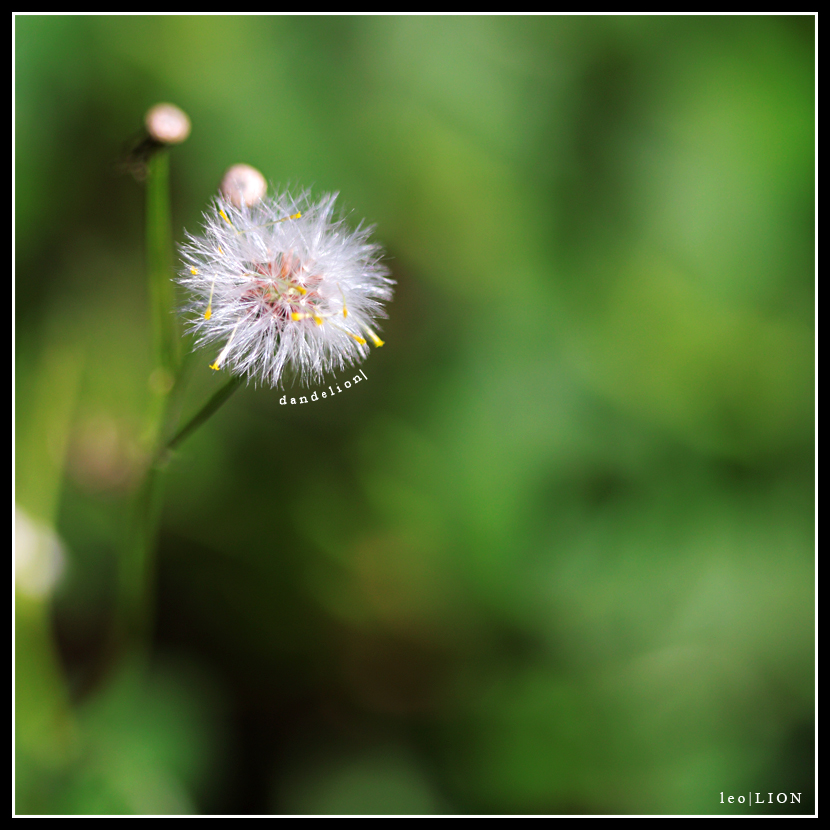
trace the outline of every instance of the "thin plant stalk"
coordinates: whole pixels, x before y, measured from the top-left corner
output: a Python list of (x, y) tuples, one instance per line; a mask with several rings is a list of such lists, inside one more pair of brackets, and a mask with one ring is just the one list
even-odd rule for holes
[(163, 472), (156, 463), (159, 442), (166, 425), (171, 419), (171, 403), (180, 397), (170, 393), (180, 388), (178, 331), (174, 308), (172, 241), (168, 152), (164, 149), (154, 154), (147, 162), (146, 227), (146, 251), (153, 345), (153, 371), (150, 378), (151, 404), (145, 440), (150, 449), (150, 463), (136, 495), (120, 572), (120, 623), (129, 648), (146, 653), (151, 638), (154, 597), (156, 536), (162, 498)]
[(175, 305), (169, 176), (169, 156), (166, 148), (158, 150), (147, 162), (147, 196), (146, 225), (147, 265), (153, 339), (153, 371), (149, 382), (152, 399), (145, 438), (148, 449), (148, 465), (136, 495), (120, 568), (119, 629), (127, 647), (142, 663), (148, 658), (155, 606), (156, 556), (157, 539), (164, 483), (164, 471), (174, 450), (213, 415), (232, 395), (241, 384), (243, 377), (233, 377), (209, 399), (183, 427), (176, 429), (188, 374), (187, 367), (181, 365), (179, 343), (180, 335), (175, 312)]
[(146, 251), (153, 332), (154, 365), (168, 376), (165, 380), (169, 386), (177, 371), (179, 362), (179, 339), (174, 311), (173, 260), (169, 177), (169, 154), (166, 149), (154, 154), (147, 163)]
[(164, 454), (164, 458), (160, 457), (160, 461), (164, 461), (169, 457), (169, 453), (174, 450), (214, 414), (233, 394), (241, 386), (245, 376), (233, 376), (225, 385), (212, 395), (204, 405), (161, 449)]

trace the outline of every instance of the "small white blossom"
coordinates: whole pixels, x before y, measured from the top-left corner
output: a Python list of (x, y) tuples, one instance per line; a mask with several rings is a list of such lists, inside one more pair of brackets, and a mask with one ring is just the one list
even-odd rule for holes
[(181, 250), (185, 266), (180, 281), (192, 295), (187, 308), (198, 345), (213, 345), (218, 352), (212, 367), (246, 375), (248, 379), (281, 387), (284, 372), (289, 366), (303, 385), (320, 381), (327, 372), (342, 369), (367, 357), (369, 344), (384, 345), (375, 331), (376, 319), (386, 316), (382, 303), (391, 298), (393, 282), (381, 261), (382, 249), (368, 240), (373, 229), (362, 225), (352, 230), (335, 213), (335, 193), (312, 203), (308, 191), (295, 198), (285, 193), (249, 205), (237, 204), (220, 194), (206, 216), (202, 235), (188, 237)]

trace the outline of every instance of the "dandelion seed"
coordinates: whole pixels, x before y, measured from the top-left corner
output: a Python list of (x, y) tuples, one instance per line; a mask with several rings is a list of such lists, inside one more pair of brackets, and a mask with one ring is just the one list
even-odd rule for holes
[(351, 230), (335, 212), (336, 193), (312, 202), (308, 191), (294, 198), (287, 192), (250, 204), (226, 191), (215, 199), (200, 236), (189, 235), (181, 250), (184, 266), (179, 282), (191, 292), (187, 309), (190, 328), (197, 336), (197, 346), (212, 345), (218, 353), (210, 368), (245, 375), (251, 380), (281, 387), (285, 371), (290, 368), (303, 385), (320, 382), (325, 374), (362, 361), (370, 353), (366, 337), (377, 347), (384, 345), (374, 330), (377, 319), (386, 316), (382, 303), (391, 299), (394, 283), (381, 261), (382, 249), (368, 240), (373, 228), (361, 225)]

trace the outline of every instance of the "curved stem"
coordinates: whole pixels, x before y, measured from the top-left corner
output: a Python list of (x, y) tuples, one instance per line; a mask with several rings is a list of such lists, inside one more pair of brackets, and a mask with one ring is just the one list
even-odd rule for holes
[(225, 385), (212, 395), (200, 410), (160, 449), (160, 453), (168, 453), (174, 450), (216, 412), (233, 394), (240, 386), (245, 378), (241, 376), (233, 376)]

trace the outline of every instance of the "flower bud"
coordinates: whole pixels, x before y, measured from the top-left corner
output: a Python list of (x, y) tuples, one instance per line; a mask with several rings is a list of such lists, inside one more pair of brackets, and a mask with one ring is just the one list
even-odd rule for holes
[(252, 206), (258, 202), (264, 197), (267, 190), (266, 180), (260, 172), (248, 164), (236, 164), (229, 168), (223, 177), (220, 187), (221, 192), (235, 207)]
[(179, 108), (169, 103), (161, 103), (152, 107), (145, 115), (145, 126), (150, 137), (161, 144), (177, 144), (186, 140), (190, 133), (191, 126), (189, 117)]

